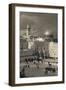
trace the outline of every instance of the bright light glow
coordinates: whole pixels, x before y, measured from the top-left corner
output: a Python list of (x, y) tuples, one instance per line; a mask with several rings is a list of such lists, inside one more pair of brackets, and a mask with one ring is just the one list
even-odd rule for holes
[(45, 35), (49, 35), (50, 34), (48, 30), (47, 32), (46, 30)]
[(44, 40), (45, 39), (38, 37), (40, 38), (38, 38), (35, 40), (43, 42)]

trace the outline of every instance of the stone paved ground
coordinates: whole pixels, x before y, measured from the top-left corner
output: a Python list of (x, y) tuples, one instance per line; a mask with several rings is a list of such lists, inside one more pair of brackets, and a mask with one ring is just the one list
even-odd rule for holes
[[(23, 61), (20, 65), (20, 69), (21, 73), (20, 77), (24, 76), (27, 77), (36, 77), (40, 76), (38, 77), (43, 76), (55, 76), (59, 73), (58, 72), (57, 60), (55, 60), (49, 59), (51, 60), (48, 59), (46, 60), (44, 60), (42, 64), (42, 62), (37, 63), (39, 62), (28, 62), (28, 64), (24, 62)], [(49, 60), (51, 64), (51, 68), (54, 68), (55, 69), (54, 73), (51, 69), (51, 72), (50, 70), (46, 70), (47, 67), (50, 68), (48, 64)]]

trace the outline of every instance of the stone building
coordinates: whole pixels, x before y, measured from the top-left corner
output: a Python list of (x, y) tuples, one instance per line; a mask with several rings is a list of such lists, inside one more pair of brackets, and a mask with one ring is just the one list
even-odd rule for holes
[[(28, 24), (27, 27), (27, 28), (23, 30), (20, 31), (20, 51), (21, 53), (20, 54), (23, 59), (22, 55), (25, 56), (27, 56), (27, 58), (31, 56), (32, 58), (32, 56), (35, 51), (35, 50), (44, 52), (45, 58), (54, 57), (58, 57), (58, 50), (57, 52), (58, 47), (58, 43), (56, 42), (54, 42), (53, 35), (50, 33), (46, 32), (45, 35), (40, 37), (41, 36), (35, 35), (31, 35), (31, 28)], [(38, 33), (38, 32), (37, 31), (37, 33)], [(26, 54), (26, 52), (27, 52), (27, 53)], [(23, 53), (24, 53), (24, 54), (23, 55)]]

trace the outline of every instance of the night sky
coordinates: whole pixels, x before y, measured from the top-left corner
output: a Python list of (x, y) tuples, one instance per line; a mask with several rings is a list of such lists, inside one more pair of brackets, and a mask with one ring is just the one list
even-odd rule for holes
[(57, 25), (58, 21), (57, 20), (57, 14), (43, 13), (30, 13), (24, 12), (20, 12), (20, 30), (22, 30), (26, 29), (27, 25), (27, 24), (31, 26), (31, 31), (33, 35), (37, 35), (41, 36), (42, 35), (43, 36), (46, 31), (49, 31), (49, 33), (53, 34), (54, 38), (57, 38), (57, 27), (58, 29)]

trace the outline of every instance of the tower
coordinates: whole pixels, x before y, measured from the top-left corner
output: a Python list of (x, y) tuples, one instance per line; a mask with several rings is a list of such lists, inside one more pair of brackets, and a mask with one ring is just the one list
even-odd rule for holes
[(27, 36), (31, 35), (30, 34), (30, 28), (31, 30), (30, 25), (27, 24)]

